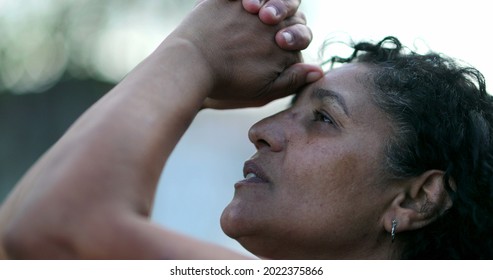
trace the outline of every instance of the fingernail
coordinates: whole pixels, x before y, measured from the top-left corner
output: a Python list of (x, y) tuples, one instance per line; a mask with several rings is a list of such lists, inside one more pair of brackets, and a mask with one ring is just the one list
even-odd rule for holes
[(256, 5), (260, 7), (262, 3), (262, 1), (260, 0), (250, 0), (251, 3)]
[(322, 78), (323, 76), (323, 74), (319, 72), (309, 72), (306, 77), (306, 81), (307, 83), (311, 83), (316, 81)]
[(265, 8), (268, 13), (269, 13), (275, 17), (277, 17), (278, 13), (277, 7), (276, 9), (274, 6), (269, 6)]
[(289, 32), (283, 32), (282, 35), (287, 44), (292, 45), (294, 41), (294, 36)]

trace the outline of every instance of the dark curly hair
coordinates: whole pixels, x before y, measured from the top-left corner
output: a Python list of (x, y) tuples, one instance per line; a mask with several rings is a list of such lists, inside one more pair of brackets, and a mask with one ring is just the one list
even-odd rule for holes
[(407, 178), (419, 175), (428, 170), (435, 169), (444, 171), (444, 184), (453, 202), (453, 206), (431, 224), (423, 228), (400, 236), (405, 242), (402, 259), (493, 259), (493, 101), (491, 96), (487, 94), (485, 80), (482, 74), (474, 68), (461, 65), (451, 58), (432, 52), (422, 55), (404, 48), (396, 37), (387, 37), (375, 44), (364, 42), (353, 45), (354, 51), (349, 58), (333, 57), (328, 62), (337, 63), (359, 62), (371, 66), (370, 82), (375, 88), (374, 101), (395, 123), (396, 131), (387, 148), (387, 169), (391, 175), (397, 178)]

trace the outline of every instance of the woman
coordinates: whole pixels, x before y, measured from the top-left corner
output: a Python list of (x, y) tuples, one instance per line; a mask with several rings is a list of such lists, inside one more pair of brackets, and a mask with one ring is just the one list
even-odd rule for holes
[(57, 144), (40, 159), (19, 183), (0, 211), (0, 220), (4, 258), (172, 258), (177, 259), (242, 258), (237, 254), (155, 226), (148, 219), (159, 174), (169, 154), (201, 107), (225, 108), (261, 105), (288, 94), (310, 82), (296, 97), (292, 107), (258, 123), (251, 128), (248, 136), (258, 151), (244, 166), (245, 180), (236, 183), (234, 197), (220, 218), (223, 230), (257, 256), (264, 258), (354, 259), (427, 258), (491, 258), (491, 214), (491, 101), (486, 92), (482, 77), (476, 70), (458, 67), (450, 60), (433, 54), (425, 56), (404, 53), (397, 39), (388, 38), (377, 44), (357, 44), (353, 57), (346, 59), (334, 58), (333, 62), (353, 62), (328, 72), (323, 78), (320, 68), (299, 63), (299, 50), (306, 46), (311, 37), (302, 16), (296, 13), (297, 1), (268, 1), (261, 6), (251, 1), (243, 1), (245, 9), (258, 15), (266, 25), (244, 11), (238, 1), (210, 1), (202, 2), (162, 45), (115, 88), (83, 115)]
[(234, 199), (225, 210), (221, 219), (223, 230), (254, 254), (271, 258), (383, 259), (392, 258), (433, 259), (489, 259), (493, 257), (492, 234), (493, 168), (492, 146), (493, 102), (486, 92), (484, 78), (476, 69), (457, 65), (453, 60), (436, 54), (421, 55), (405, 51), (396, 38), (389, 37), (376, 44), (362, 43), (355, 45), (353, 55), (346, 59), (334, 57), (331, 62), (351, 63), (328, 72), (323, 79), (305, 88), (297, 97), (292, 107), (253, 126), (248, 134), (258, 150), (252, 160), (246, 163), (244, 172), (247, 179), (237, 183)]

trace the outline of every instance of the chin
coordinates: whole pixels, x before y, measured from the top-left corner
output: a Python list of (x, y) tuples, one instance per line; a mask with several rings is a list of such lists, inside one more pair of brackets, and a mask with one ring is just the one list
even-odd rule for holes
[(237, 201), (233, 201), (224, 209), (220, 218), (220, 224), (221, 228), (225, 234), (231, 238), (236, 240), (240, 242), (240, 238), (247, 236), (254, 236), (261, 232), (262, 228), (262, 224), (261, 219), (257, 213), (250, 211), (253, 209), (241, 207)]
[(266, 229), (261, 225), (260, 221), (253, 220), (248, 218), (243, 215), (240, 215), (242, 212), (229, 205), (224, 210), (221, 216), (220, 223), (223, 232), (229, 237), (235, 240), (248, 251), (259, 258), (264, 259), (271, 259), (276, 257), (275, 254), (271, 254), (271, 249), (269, 245), (273, 243), (268, 241), (268, 238), (263, 238), (263, 229)]
[(239, 221), (238, 212), (233, 209), (234, 207), (230, 204), (224, 209), (220, 218), (220, 224), (221, 228), (225, 234), (231, 238), (236, 239), (240, 237), (242, 229), (241, 228), (241, 222)]

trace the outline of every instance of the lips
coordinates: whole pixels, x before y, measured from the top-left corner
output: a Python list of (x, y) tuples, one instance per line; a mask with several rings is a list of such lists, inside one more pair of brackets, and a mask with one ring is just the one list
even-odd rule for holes
[(268, 178), (265, 174), (261, 167), (251, 160), (250, 160), (246, 162), (245, 162), (244, 166), (243, 173), (245, 179), (235, 184), (235, 187), (239, 187), (244, 185), (253, 184), (265, 184), (269, 183), (269, 179)]

